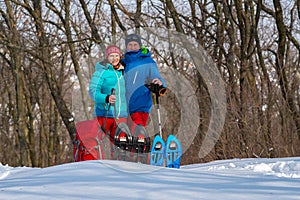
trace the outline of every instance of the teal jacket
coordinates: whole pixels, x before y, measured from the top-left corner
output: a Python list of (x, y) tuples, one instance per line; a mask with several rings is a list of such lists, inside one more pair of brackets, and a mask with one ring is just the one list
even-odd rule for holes
[[(95, 71), (91, 79), (89, 87), (89, 94), (95, 103), (94, 110), (94, 115), (97, 116), (112, 118), (125, 118), (128, 116), (125, 89), (125, 83), (122, 69), (115, 70), (111, 64), (106, 64), (105, 66), (97, 62), (95, 66)], [(107, 96), (110, 95), (113, 88), (115, 89), (116, 102), (114, 106), (110, 106), (106, 101)], [(111, 108), (107, 113), (109, 107)]]

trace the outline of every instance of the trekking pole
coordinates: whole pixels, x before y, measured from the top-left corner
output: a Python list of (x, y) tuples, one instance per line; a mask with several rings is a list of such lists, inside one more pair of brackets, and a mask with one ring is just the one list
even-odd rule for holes
[[(103, 126), (104, 127), (101, 126), (102, 131), (107, 134), (110, 138), (114, 139), (110, 134), (110, 132), (106, 132), (106, 129), (105, 131), (108, 116), (110, 109), (110, 108), (112, 104), (110, 102), (108, 108), (105, 119)], [(111, 95), (114, 95), (115, 91), (115, 90), (113, 87), (111, 90)], [(115, 109), (115, 104), (113, 104), (113, 105)]]
[[(111, 95), (115, 95), (115, 89), (113, 87), (111, 90)], [(113, 103), (109, 103), (109, 105), (106, 118), (107, 118), (108, 114), (109, 111), (112, 104)], [(113, 105), (114, 106), (115, 106), (114, 102)]]
[(157, 112), (158, 118), (159, 132), (161, 138), (162, 136), (162, 127), (160, 115), (160, 111), (159, 100), (159, 93), (157, 92), (155, 93), (156, 97), (156, 102)]
[(162, 127), (160, 115), (159, 97), (160, 96), (164, 96), (167, 90), (168, 89), (164, 87), (164, 86), (152, 83), (146, 83), (145, 85), (151, 92), (155, 94), (156, 98), (156, 103), (158, 119), (159, 130), (159, 134), (161, 138), (162, 136)]
[[(159, 134), (162, 139), (162, 127), (160, 115), (160, 111), (159, 98), (160, 94), (159, 96), (159, 92), (158, 89), (155, 93), (156, 97), (156, 101), (157, 113), (158, 117), (159, 133)], [(164, 159), (163, 164), (163, 166), (166, 166), (166, 159)], [(165, 151), (164, 149), (163, 151)]]
[[(114, 117), (116, 120), (116, 104), (114, 103), (112, 104), (114, 108)], [(115, 90), (116, 89), (112, 88), (111, 93), (111, 95), (115, 95)]]
[[(111, 136), (110, 131), (106, 131), (106, 126), (107, 120), (111, 105), (113, 104), (109, 103), (105, 118), (104, 123), (103, 121), (103, 126), (100, 124), (99, 124), (102, 131), (102, 134), (100, 142), (99, 143), (99, 139), (97, 137), (96, 139), (98, 143), (99, 148), (98, 149), (98, 150), (100, 154), (100, 160), (102, 160), (102, 153), (101, 148), (100, 146), (104, 137), (103, 136), (107, 135), (110, 137), (108, 138), (115, 139)], [(111, 95), (114, 95), (114, 90), (116, 89), (112, 88), (111, 91)]]

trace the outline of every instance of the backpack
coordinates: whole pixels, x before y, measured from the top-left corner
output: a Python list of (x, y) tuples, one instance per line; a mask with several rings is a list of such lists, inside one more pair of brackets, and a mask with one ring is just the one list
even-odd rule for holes
[(104, 153), (102, 150), (102, 146), (103, 132), (96, 118), (92, 120), (80, 121), (76, 123), (76, 137), (74, 143), (74, 151), (73, 151), (75, 162), (90, 160), (95, 160), (104, 159)]

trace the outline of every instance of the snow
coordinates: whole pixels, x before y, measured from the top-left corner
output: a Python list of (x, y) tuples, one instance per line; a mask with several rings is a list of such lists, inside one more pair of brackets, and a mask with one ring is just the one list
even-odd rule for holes
[(223, 160), (200, 164), (196, 164), (183, 166), (179, 169), (172, 169), (122, 161), (104, 160), (88, 161), (76, 163), (70, 163), (44, 168), (16, 167), (12, 167), (0, 164), (0, 200), (11, 200), (18, 199), (26, 200), (37, 199), (41, 200), (48, 199), (78, 199), (82, 200), (99, 199), (140, 199), (144, 200), (149, 199), (190, 199), (213, 200), (219, 199), (226, 200), (254, 200), (259, 200), (274, 199), (283, 200), (296, 199), (300, 200), (300, 157), (291, 157), (287, 158), (265, 159), (262, 158), (248, 159), (239, 159)]

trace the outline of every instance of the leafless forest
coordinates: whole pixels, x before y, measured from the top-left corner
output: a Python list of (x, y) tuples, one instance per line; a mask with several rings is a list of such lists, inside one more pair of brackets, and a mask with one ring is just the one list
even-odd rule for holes
[[(73, 161), (72, 153), (76, 122), (93, 118), (92, 103), (88, 96), (87, 89), (95, 62), (103, 59), (103, 50), (107, 44), (118, 44), (124, 52), (124, 36), (129, 33), (136, 32), (141, 34), (144, 45), (150, 49), (162, 72), (173, 70), (184, 76), (190, 83), (199, 105), (199, 116), (200, 124), (195, 133), (189, 133), (186, 137), (196, 134), (182, 158), (182, 164), (200, 163), (219, 159), (300, 156), (300, 0), (143, 0), (130, 1), (108, 0), (0, 0), (0, 68), (1, 72), (0, 125), (0, 162), (12, 166), (23, 166), (44, 167)], [(199, 157), (199, 151), (206, 135), (211, 119), (213, 105), (208, 84), (184, 49), (176, 48), (165, 48), (149, 38), (144, 28), (151, 28), (158, 31), (169, 30), (186, 36), (203, 48), (217, 69), (225, 85), (226, 101), (226, 113), (220, 136), (209, 154), (204, 157)], [(163, 131), (165, 136), (171, 133), (176, 133), (180, 123), (180, 100), (175, 94), (175, 90), (181, 94), (180, 88), (173, 87), (167, 95), (161, 98), (161, 104), (164, 121)]]

